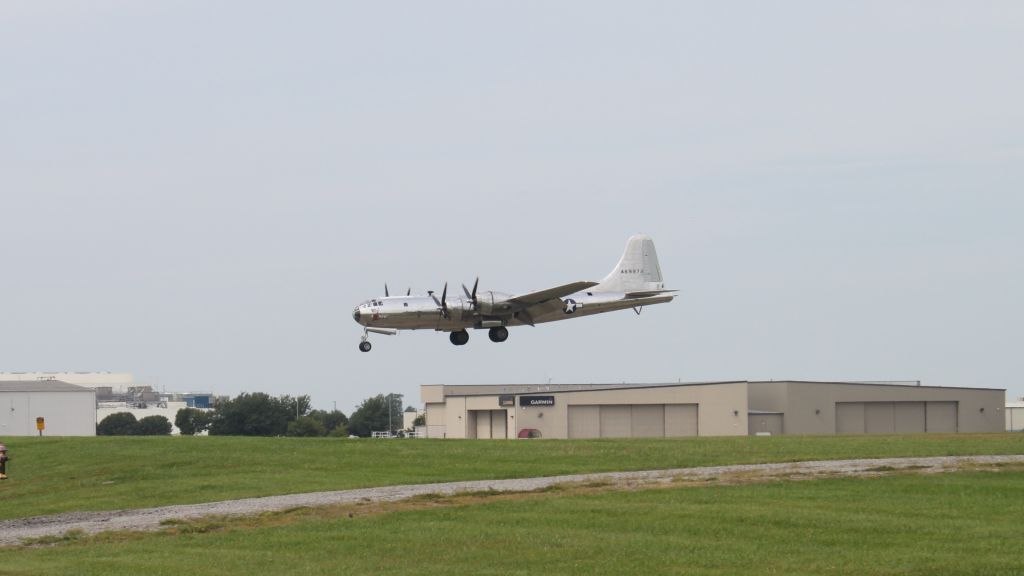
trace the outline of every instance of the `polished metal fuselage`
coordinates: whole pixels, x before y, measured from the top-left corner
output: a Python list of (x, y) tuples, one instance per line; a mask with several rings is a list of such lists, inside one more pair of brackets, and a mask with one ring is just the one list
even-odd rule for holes
[(645, 298), (627, 298), (626, 293), (606, 292), (580, 292), (530, 308), (530, 315), (526, 317), (514, 310), (489, 314), (474, 309), (472, 300), (458, 296), (446, 298), (447, 318), (438, 302), (431, 296), (394, 296), (373, 299), (362, 303), (353, 312), (354, 319), (365, 327), (404, 330), (428, 329), (442, 331), (451, 331), (498, 326), (516, 326), (542, 323), (667, 302), (673, 299), (672, 294)]

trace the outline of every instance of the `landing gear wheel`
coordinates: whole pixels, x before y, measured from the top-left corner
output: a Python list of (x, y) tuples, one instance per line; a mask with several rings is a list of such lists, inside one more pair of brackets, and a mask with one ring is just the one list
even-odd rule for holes
[(491, 341), (497, 343), (504, 342), (508, 337), (508, 329), (502, 326), (497, 327), (490, 328), (488, 335)]
[(450, 341), (453, 345), (460, 346), (465, 345), (469, 339), (469, 335), (467, 331), (463, 330), (457, 331), (452, 331), (449, 337)]
[(362, 341), (359, 345), (359, 350), (363, 352), (368, 352), (371, 350), (372, 346), (370, 342), (368, 341)]

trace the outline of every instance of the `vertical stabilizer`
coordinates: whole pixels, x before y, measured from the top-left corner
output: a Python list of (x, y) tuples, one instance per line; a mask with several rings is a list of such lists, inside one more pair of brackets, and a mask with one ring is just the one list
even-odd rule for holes
[(592, 287), (592, 291), (617, 292), (636, 292), (660, 290), (664, 289), (663, 279), (653, 240), (647, 235), (639, 234), (629, 238), (624, 252), (616, 267), (596, 286)]

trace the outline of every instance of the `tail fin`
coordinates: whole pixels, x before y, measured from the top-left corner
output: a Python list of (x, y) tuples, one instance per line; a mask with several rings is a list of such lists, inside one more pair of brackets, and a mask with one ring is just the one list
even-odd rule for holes
[(649, 236), (641, 234), (629, 238), (624, 253), (616, 266), (598, 285), (593, 287), (592, 291), (621, 292), (640, 292), (664, 290), (663, 279), (653, 241)]

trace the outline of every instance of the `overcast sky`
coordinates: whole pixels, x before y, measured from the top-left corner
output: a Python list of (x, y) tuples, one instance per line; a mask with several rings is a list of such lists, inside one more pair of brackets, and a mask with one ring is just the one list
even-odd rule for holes
[[(1009, 399), (1024, 395), (1024, 65), (1024, 5), (1018, 2), (296, 2), (122, 1), (50, 2), (5, 0), (0, 12), (0, 371), (118, 371), (168, 390), (310, 394), (316, 407), (350, 410), (367, 396), (397, 391), (418, 406), (420, 383), (648, 382), (751, 379), (922, 380), (925, 384), (1007, 388)], [(452, 347), (445, 334), (423, 331), (372, 337), (373, 352), (360, 354), (352, 307), (391, 288), (422, 293), (480, 278), (481, 289), (523, 292), (606, 275), (615, 264), (630, 234), (653, 236), (667, 285), (681, 290), (671, 304), (513, 330), (505, 344), (494, 344), (479, 330), (465, 347)]]

